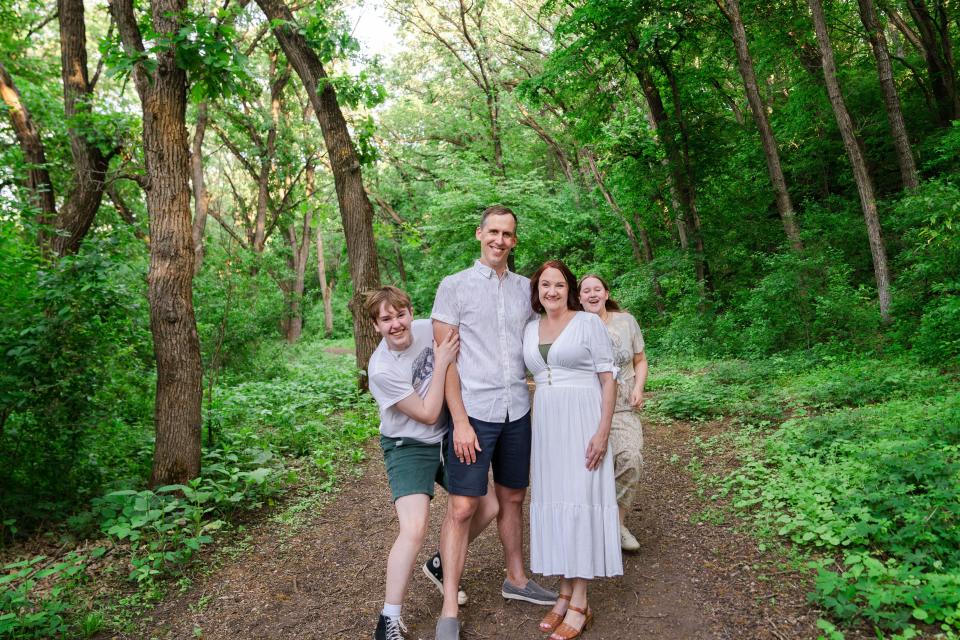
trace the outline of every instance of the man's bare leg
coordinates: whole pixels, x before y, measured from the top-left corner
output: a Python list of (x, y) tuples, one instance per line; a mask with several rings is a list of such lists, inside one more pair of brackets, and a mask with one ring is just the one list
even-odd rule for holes
[(440, 550), (443, 567), (443, 602), (441, 617), (457, 618), (459, 613), (458, 590), (465, 563), (466, 552), (471, 531), (472, 520), (480, 504), (481, 498), (472, 496), (449, 495), (446, 514), (442, 525), (440, 539)]
[(499, 506), (497, 498), (494, 492), (488, 491), (486, 495), (480, 497), (477, 509), (470, 523), (469, 541), (473, 541), (478, 535), (484, 531), (493, 519), (497, 517), (499, 510)]
[(526, 493), (526, 488), (516, 489), (505, 487), (499, 484), (495, 484), (495, 490), (499, 507), (499, 512), (497, 516), (498, 530), (503, 548), (508, 580), (515, 586), (522, 589), (527, 585), (527, 578), (524, 568), (522, 548), (523, 529), (522, 524), (522, 506)]

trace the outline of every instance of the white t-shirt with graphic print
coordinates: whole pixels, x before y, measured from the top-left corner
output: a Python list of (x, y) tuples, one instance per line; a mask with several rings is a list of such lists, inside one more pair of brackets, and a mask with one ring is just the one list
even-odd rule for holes
[(386, 340), (382, 340), (372, 355), (368, 364), (369, 386), (371, 393), (379, 405), (381, 422), (380, 431), (382, 435), (392, 438), (408, 438), (431, 444), (441, 441), (447, 429), (447, 414), (444, 408), (436, 424), (428, 425), (417, 421), (398, 410), (395, 405), (415, 392), (424, 398), (431, 384), (434, 368), (433, 338), (432, 321), (425, 319), (413, 321), (411, 326), (412, 340), (410, 347), (399, 353), (388, 349)]

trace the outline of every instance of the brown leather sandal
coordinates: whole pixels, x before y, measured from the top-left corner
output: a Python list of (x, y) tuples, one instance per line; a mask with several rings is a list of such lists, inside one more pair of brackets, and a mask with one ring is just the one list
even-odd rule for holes
[(588, 604), (583, 610), (570, 604), (567, 609), (584, 615), (585, 619), (580, 629), (576, 629), (564, 622), (555, 629), (551, 638), (558, 638), (561, 640), (573, 640), (581, 635), (593, 621), (593, 613)]
[[(565, 615), (550, 611), (544, 617), (539, 624), (540, 631), (547, 633), (551, 633), (560, 625)], [(558, 596), (558, 600), (563, 599), (568, 601), (572, 598), (572, 594), (566, 594), (560, 593)]]

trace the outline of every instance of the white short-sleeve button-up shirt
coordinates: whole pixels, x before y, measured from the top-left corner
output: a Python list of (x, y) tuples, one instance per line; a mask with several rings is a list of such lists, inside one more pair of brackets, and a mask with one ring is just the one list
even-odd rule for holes
[(490, 422), (501, 422), (509, 418), (515, 420), (529, 412), (529, 392), (526, 384), (522, 345), (524, 326), (536, 316), (530, 306), (530, 279), (508, 271), (499, 278), (494, 270), (478, 261), (472, 267), (444, 278), (438, 288), (431, 315), (432, 319), (459, 327), (460, 349), (457, 364), (463, 400), (468, 416)]

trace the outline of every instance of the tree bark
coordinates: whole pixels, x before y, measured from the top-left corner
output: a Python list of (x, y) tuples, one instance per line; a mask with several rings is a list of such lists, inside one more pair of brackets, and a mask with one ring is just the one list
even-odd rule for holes
[(740, 74), (743, 80), (746, 96), (759, 132), (777, 208), (787, 239), (795, 251), (801, 251), (803, 247), (793, 205), (789, 193), (779, 157), (778, 146), (764, 105), (760, 95), (744, 24), (740, 11), (739, 0), (716, 0), (721, 11), (727, 18), (731, 26), (733, 39), (737, 53)]
[[(200, 351), (192, 298), (193, 252), (190, 198), (190, 154), (185, 120), (187, 91), (187, 73), (177, 65), (175, 48), (171, 46), (157, 53), (150, 72), (142, 60), (146, 54), (131, 0), (110, 0), (110, 5), (126, 54), (142, 59), (134, 65), (133, 78), (142, 103), (144, 148), (147, 179), (146, 199), (150, 222), (150, 266), (147, 278), (151, 328), (157, 365), (155, 416), (156, 439), (151, 486), (184, 483), (200, 474), (200, 457), (202, 374)], [(152, 28), (160, 39), (172, 38), (181, 29), (186, 0), (150, 0)]]
[(879, 80), (893, 140), (903, 188), (914, 189), (918, 186), (918, 175), (907, 132), (900, 101), (894, 81), (893, 72), (884, 31), (880, 27), (872, 0), (858, 0), (860, 17), (875, 57)]
[(890, 286), (890, 278), (885, 247), (882, 235), (873, 185), (859, 141), (855, 136), (853, 123), (846, 107), (836, 73), (834, 58), (821, 0), (808, 0), (821, 55), (823, 74), (829, 97), (852, 168), (860, 199), (870, 245), (877, 288), (881, 319), (884, 323), (891, 321), (890, 308), (891, 301)]
[(919, 37), (908, 25), (902, 15), (886, 2), (882, 2), (880, 6), (890, 19), (892, 24), (902, 36), (923, 55), (926, 56), (926, 51)]
[(325, 336), (330, 337), (333, 333), (332, 287), (327, 280), (325, 263), (323, 237), (322, 228), (318, 227), (316, 240), (318, 257), (317, 261), (318, 275), (322, 293), (321, 293), (324, 312), (324, 324)]
[(936, 116), (940, 126), (949, 127), (953, 120), (960, 118), (960, 95), (958, 91), (956, 73), (953, 57), (949, 20), (944, 0), (934, 0), (935, 18), (931, 13), (925, 0), (905, 0), (909, 12), (913, 18), (917, 28), (917, 32), (928, 69), (930, 83), (937, 107)]
[(51, 223), (56, 215), (55, 194), (47, 166), (44, 147), (37, 128), (27, 107), (23, 103), (21, 95), (13, 79), (1, 62), (0, 65), (0, 95), (7, 107), (12, 126), (27, 165), (27, 187), (31, 196), (31, 203), (39, 212), (39, 223)]
[(204, 102), (198, 106), (197, 119), (191, 149), (191, 173), (194, 201), (194, 214), (191, 234), (194, 247), (194, 274), (197, 274), (202, 266), (204, 255), (204, 238), (209, 200), (209, 195), (205, 186), (203, 156), (203, 145), (208, 118), (208, 104)]
[(83, 0), (58, 0), (61, 48), (61, 66), (64, 89), (64, 105), (74, 166), (72, 184), (55, 221), (56, 234), (51, 235), (47, 241), (53, 254), (59, 256), (75, 253), (91, 225), (102, 201), (106, 182), (106, 173), (110, 158), (91, 139), (89, 116), (91, 112), (92, 87), (88, 77), (85, 22)]
[(299, 30), (293, 15), (283, 0), (256, 0), (272, 24), (274, 34), (301, 80), (313, 106), (325, 140), (339, 203), (354, 291), (349, 306), (352, 312), (356, 345), (357, 366), (362, 372), (359, 382), (361, 388), (367, 390), (366, 369), (370, 356), (378, 343), (378, 336), (363, 309), (363, 294), (379, 286), (379, 274), (372, 224), (373, 210), (363, 185), (361, 167), (335, 93), (320, 60)]

